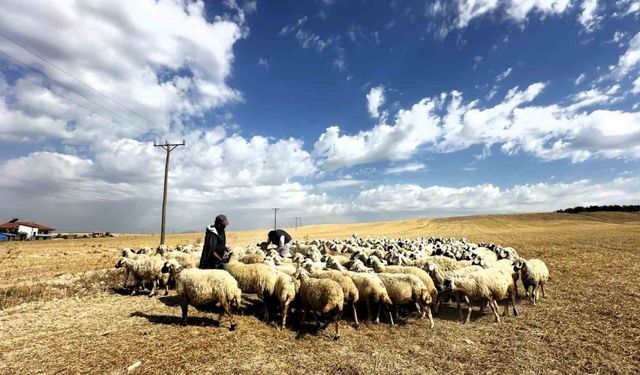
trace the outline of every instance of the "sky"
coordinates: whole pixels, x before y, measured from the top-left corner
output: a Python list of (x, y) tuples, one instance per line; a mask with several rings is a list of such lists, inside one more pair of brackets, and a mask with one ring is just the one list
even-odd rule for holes
[(61, 231), (159, 232), (165, 154), (153, 141), (186, 142), (171, 154), (167, 227), (170, 232), (202, 230), (220, 212), (228, 215), (231, 229), (269, 228), (273, 222), (273, 207), (278, 207), (278, 226), (291, 227), (300, 216), (304, 224), (352, 222), (497, 213), (540, 212), (591, 204), (638, 204), (640, 194), (640, 0), (491, 0), (407, 1), (322, 0), (308, 1), (207, 1), (150, 0), (72, 1), (4, 0), (0, 18), (0, 222), (16, 217), (53, 226)]

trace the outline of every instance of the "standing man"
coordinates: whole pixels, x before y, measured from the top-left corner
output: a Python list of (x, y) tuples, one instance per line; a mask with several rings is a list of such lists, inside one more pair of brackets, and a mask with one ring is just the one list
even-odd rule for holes
[(266, 251), (267, 247), (272, 243), (277, 246), (277, 250), (280, 252), (280, 256), (285, 257), (290, 257), (291, 255), (289, 251), (290, 242), (292, 241), (292, 237), (285, 231), (281, 229), (276, 229), (268, 232), (268, 241), (258, 244), (262, 249)]
[(222, 269), (223, 258), (227, 250), (225, 229), (229, 224), (226, 216), (222, 214), (216, 217), (214, 224), (206, 227), (204, 244), (199, 267), (202, 269)]

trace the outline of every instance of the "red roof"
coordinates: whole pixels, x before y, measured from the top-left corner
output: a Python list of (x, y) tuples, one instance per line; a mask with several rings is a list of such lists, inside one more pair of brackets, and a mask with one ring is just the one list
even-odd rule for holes
[(32, 222), (24, 221), (12, 221), (2, 224), (0, 224), (0, 229), (15, 229), (19, 227), (21, 225), (30, 227), (35, 228), (46, 231), (51, 231), (56, 229), (54, 228), (48, 227), (48, 226)]

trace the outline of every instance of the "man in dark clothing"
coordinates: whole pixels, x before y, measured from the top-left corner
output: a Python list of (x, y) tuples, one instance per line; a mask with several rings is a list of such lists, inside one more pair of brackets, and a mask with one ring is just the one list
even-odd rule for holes
[(268, 232), (268, 241), (260, 243), (259, 245), (264, 251), (271, 243), (277, 246), (277, 249), (282, 257), (290, 257), (289, 247), (292, 240), (292, 237), (285, 231), (281, 229), (276, 229)]
[(202, 254), (200, 260), (200, 269), (222, 269), (223, 258), (228, 249), (226, 246), (226, 238), (225, 229), (229, 224), (225, 215), (218, 215), (215, 219), (214, 225), (210, 225), (206, 227), (204, 244)]

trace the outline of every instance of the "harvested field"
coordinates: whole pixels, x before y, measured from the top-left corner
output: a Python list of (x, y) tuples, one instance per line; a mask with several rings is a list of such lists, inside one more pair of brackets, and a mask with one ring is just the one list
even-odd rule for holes
[[(340, 374), (381, 373), (473, 373), (580, 373), (637, 374), (640, 368), (640, 322), (637, 318), (640, 294), (636, 279), (640, 271), (640, 214), (598, 213), (573, 215), (555, 214), (506, 215), (343, 225), (308, 226), (291, 232), (297, 238), (324, 238), (347, 237), (356, 232), (361, 236), (449, 236), (512, 246), (525, 258), (539, 257), (548, 264), (552, 276), (547, 288), (548, 296), (535, 307), (523, 300), (519, 302), (520, 317), (506, 317), (500, 325), (494, 323), (492, 314), (473, 315), (471, 325), (459, 324), (455, 310), (445, 307), (430, 331), (427, 321), (410, 318), (393, 328), (386, 324), (354, 326), (349, 319), (343, 321), (340, 341), (330, 341), (332, 328), (298, 337), (292, 327), (281, 332), (250, 315), (238, 316), (238, 330), (230, 332), (225, 325), (215, 326), (217, 315), (190, 310), (191, 322), (187, 327), (178, 326), (180, 311), (166, 298), (120, 295), (122, 273), (113, 269), (121, 247), (154, 246), (159, 236), (131, 235), (106, 238), (0, 244), (0, 373), (127, 373), (127, 367), (140, 361), (134, 373), (336, 373)], [(228, 245), (244, 245), (266, 239), (266, 231), (229, 232)], [(194, 242), (203, 234), (169, 235), (169, 245)]]

